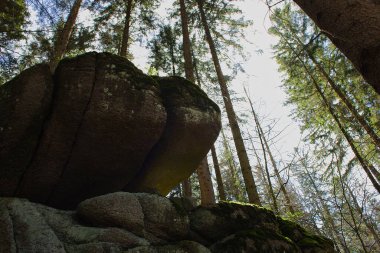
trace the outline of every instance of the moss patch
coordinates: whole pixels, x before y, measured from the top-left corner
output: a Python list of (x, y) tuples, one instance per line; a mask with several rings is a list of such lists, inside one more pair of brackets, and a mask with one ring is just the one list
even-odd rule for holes
[(289, 253), (296, 252), (300, 252), (300, 250), (297, 246), (292, 240), (288, 238), (283, 236), (275, 231), (272, 231), (264, 228), (256, 227), (258, 228), (241, 231), (233, 235), (226, 238), (220, 242), (214, 244), (211, 248), (212, 252), (260, 252), (264, 253), (275, 252), (285, 252)]

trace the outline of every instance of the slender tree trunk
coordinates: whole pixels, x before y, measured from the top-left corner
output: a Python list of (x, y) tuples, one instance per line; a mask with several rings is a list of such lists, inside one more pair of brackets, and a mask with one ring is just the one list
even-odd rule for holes
[(271, 178), (269, 171), (267, 158), (266, 151), (263, 141), (263, 137), (258, 127), (258, 123), (256, 117), (255, 119), (256, 125), (256, 129), (258, 133), (259, 138), (261, 147), (263, 151), (264, 163), (265, 167), (264, 165), (267, 180), (268, 182), (268, 187), (270, 195), (272, 199), (274, 213), (279, 214), (279, 212), (276, 195), (275, 195), (272, 183)]
[(129, 36), (130, 37), (129, 31), (130, 33), (131, 14), (132, 10), (133, 0), (125, 0), (126, 8), (125, 18), (123, 32), (122, 37), (122, 41), (119, 55), (123, 57), (126, 57), (127, 55)]
[(260, 123), (258, 119), (257, 115), (253, 107), (252, 101), (251, 100), (245, 88), (244, 86), (244, 91), (250, 105), (251, 109), (257, 129), (259, 135), (260, 141), (263, 141), (265, 148), (263, 147), (264, 152), (266, 148), (272, 164), (277, 180), (280, 186), (280, 189), (284, 196), (285, 197), (286, 205), (289, 210), (293, 215), (295, 212), (288, 193), (285, 187), (285, 185), (282, 179), (276, 163), (273, 156), (267, 141), (266, 139)]
[(344, 54), (350, 59), (356, 68), (373, 88), (380, 94), (380, 76), (379, 72), (380, 66), (380, 2), (367, 0), (358, 1), (338, 0), (320, 0), (316, 1), (304, 0), (294, 0), (321, 29)]
[(192, 190), (191, 185), (190, 178), (189, 178), (185, 180), (180, 184), (182, 184), (183, 194), (184, 197), (191, 198), (192, 196)]
[(54, 72), (59, 62), (65, 54), (67, 47), (69, 41), (75, 24), (82, 1), (83, 0), (75, 0), (75, 1), (71, 9), (62, 31), (58, 33), (58, 36), (56, 42), (55, 40), (55, 45), (53, 54), (49, 64), (50, 66), (51, 72)]
[[(376, 190), (380, 193), (380, 184), (372, 174), (369, 168), (368, 164), (361, 155), (355, 146), (352, 138), (346, 130), (342, 125), (334, 110), (331, 106), (317, 82), (314, 78), (313, 76), (309, 76), (312, 78), (314, 85), (323, 101), (325, 105), (328, 109), (335, 122), (349, 144), (356, 157), (359, 161), (362, 167), (366, 173)], [(310, 71), (308, 74), (311, 75)], [(304, 67), (307, 69), (306, 65)]]
[[(180, 0), (180, 8), (182, 29), (183, 41), (183, 51), (185, 66), (185, 75), (188, 80), (194, 83), (195, 81), (191, 51), (190, 41), (188, 27), (188, 19), (184, 0)], [(207, 157), (205, 157), (200, 164), (197, 169), (198, 178), (200, 186), (201, 194), (201, 204), (205, 206), (215, 203), (215, 196), (212, 183), (211, 176), (207, 160)]]
[(188, 24), (188, 18), (185, 4), (185, 0), (179, 0), (180, 4), (181, 24), (182, 29), (183, 47), (183, 53), (185, 61), (184, 63), (185, 67), (185, 72), (186, 78), (194, 83), (195, 81), (193, 67), (190, 38)]
[(331, 105), (325, 96), (321, 88), (311, 72), (302, 59), (296, 52), (291, 45), (287, 42), (288, 45), (291, 50), (295, 53), (296, 53), (298, 59), (303, 66), (307, 74), (312, 80), (312, 82), (314, 86), (321, 98), (334, 120), (340, 130), (351, 148), (356, 157), (359, 161), (362, 167), (369, 178), (375, 189), (380, 193), (380, 184), (372, 174), (371, 171), (370, 167), (373, 166), (367, 163), (361, 155), (355, 146), (352, 138), (346, 130), (342, 125), (334, 110), (331, 106)]
[(256, 148), (252, 145), (256, 159), (258, 160), (257, 169), (258, 173), (260, 174), (263, 179), (263, 182), (267, 197), (269, 199), (271, 195), (271, 191), (269, 186), (267, 176), (266, 176), (262, 165), (260, 161), (259, 162), (259, 157)]
[[(360, 230), (358, 223), (355, 217), (353, 209), (349, 200), (347, 197), (345, 188), (342, 177), (341, 172), (341, 162), (343, 158), (344, 157), (340, 157), (340, 158), (337, 162), (337, 167), (339, 178), (340, 185), (342, 190), (343, 197), (348, 207), (349, 212), (351, 219), (353, 223), (353, 226), (350, 225), (352, 224), (347, 224), (352, 228), (360, 242), (364, 252), (366, 253), (368, 252), (362, 237), (359, 230)], [(343, 214), (340, 215), (343, 217)], [(345, 222), (348, 223), (348, 221)]]
[(204, 206), (215, 204), (215, 196), (212, 184), (211, 176), (206, 158), (204, 158), (199, 166), (198, 165), (197, 171), (199, 182), (201, 194), (201, 205)]
[(322, 207), (323, 212), (322, 212), (325, 217), (325, 219), (332, 232), (332, 234), (336, 239), (340, 245), (343, 249), (345, 253), (350, 253), (350, 252), (345, 242), (341, 236), (340, 236), (337, 228), (333, 218), (330, 212), (328, 207), (322, 197), (322, 195), (319, 189), (315, 183), (313, 177), (311, 176), (306, 164), (303, 164), (304, 170), (305, 171), (316, 194), (317, 198), (319, 202)]
[(265, 173), (263, 168), (264, 166), (266, 168), (266, 171), (268, 171), (267, 168), (267, 160), (265, 154), (264, 157), (264, 163), (265, 165), (263, 166), (262, 164), (259, 156), (252, 139), (252, 137), (248, 132), (249, 139), (257, 161), (257, 170), (260, 175), (263, 179), (263, 182), (266, 194), (264, 195), (266, 195), (268, 199), (272, 199), (272, 203), (271, 204), (273, 208), (273, 210), (276, 210), (277, 208), (277, 204), (273, 203), (276, 201), (276, 198), (269, 178), (269, 181), (266, 173)]
[(366, 215), (364, 214), (362, 209), (359, 205), (357, 199), (355, 195), (352, 191), (350, 187), (347, 184), (346, 187), (348, 190), (350, 197), (352, 200), (355, 210), (363, 219), (365, 225), (368, 230), (373, 237), (380, 250), (380, 239), (379, 232), (375, 230), (374, 226), (373, 225)]
[(237, 171), (236, 167), (237, 168), (236, 164), (234, 160), (233, 154), (231, 150), (231, 148), (226, 137), (223, 128), (221, 131), (222, 135), (223, 143), (224, 148), (228, 154), (227, 160), (228, 164), (227, 163), (230, 172), (230, 176), (233, 184), (233, 193), (236, 199), (240, 200), (243, 199), (243, 194), (241, 190), (240, 180), (238, 178)]
[(226, 196), (224, 188), (224, 186), (221, 174), (218, 160), (214, 144), (211, 148), (211, 152), (213, 161), (216, 178), (217, 182), (217, 186), (219, 195), (219, 199), (224, 201), (226, 200)]
[(203, 8), (203, 0), (197, 0), (199, 11), (201, 16), (201, 20), (203, 27), (205, 31), (206, 39), (208, 43), (212, 57), (218, 80), (221, 89), (222, 95), (231, 129), (236, 147), (237, 152), (239, 159), (242, 172), (248, 196), (249, 202), (261, 205), (255, 182), (252, 173), (250, 164), (241, 133), (236, 117), (230, 97), (227, 86), (220, 64), (213, 39), (211, 35)]

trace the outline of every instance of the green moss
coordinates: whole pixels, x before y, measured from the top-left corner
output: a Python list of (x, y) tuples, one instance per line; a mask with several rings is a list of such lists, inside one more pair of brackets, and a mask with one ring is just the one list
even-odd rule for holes
[(283, 236), (275, 231), (269, 230), (265, 228), (256, 227), (258, 228), (241, 231), (217, 244), (212, 247), (212, 252), (263, 252), (261, 253), (270, 252), (299, 252), (299, 249), (291, 239)]
[(311, 238), (305, 237), (307, 238), (304, 238), (297, 243), (299, 247), (304, 248), (316, 247), (320, 246), (320, 243), (317, 241)]
[(294, 222), (280, 217), (277, 217), (279, 224), (281, 232), (286, 236), (288, 236), (292, 238), (294, 234), (294, 231), (298, 230), (301, 234), (306, 233), (306, 232), (301, 226)]
[[(159, 85), (162, 95), (166, 97), (178, 97), (179, 100), (181, 100), (181, 104), (187, 100), (183, 100), (183, 97), (188, 97), (191, 104), (192, 105), (196, 104), (200, 109), (205, 110), (209, 110), (210, 107), (219, 113), (220, 113), (220, 109), (219, 109), (218, 105), (208, 98), (207, 94), (199, 87), (193, 83), (181, 77), (176, 76), (164, 77), (153, 76), (153, 78)], [(174, 101), (177, 99), (171, 99), (167, 101)], [(171, 104), (167, 104), (166, 106), (171, 106)]]

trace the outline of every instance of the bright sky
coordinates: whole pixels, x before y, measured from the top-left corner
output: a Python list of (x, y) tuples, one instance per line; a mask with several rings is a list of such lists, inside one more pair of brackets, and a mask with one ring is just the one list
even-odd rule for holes
[[(281, 88), (281, 77), (277, 70), (278, 66), (276, 62), (273, 58), (273, 51), (270, 46), (276, 42), (276, 38), (268, 34), (267, 29), (271, 26), (268, 13), (268, 9), (262, 0), (247, 0), (239, 4), (247, 19), (253, 20), (254, 24), (246, 33), (247, 40), (252, 43), (242, 42), (247, 52), (251, 54), (251, 58), (244, 65), (247, 74), (234, 79), (232, 87), (241, 97), (244, 97), (243, 86), (247, 88), (249, 92), (257, 113), (262, 117), (268, 119), (275, 119), (280, 121), (274, 126), (274, 132), (284, 131), (276, 140), (276, 148), (278, 151), (277, 155), (285, 158), (299, 142), (300, 138), (299, 126), (290, 118), (290, 108), (284, 106), (285, 98), (286, 95)], [(132, 49), (134, 56), (133, 63), (146, 72), (148, 67), (146, 63), (147, 59), (147, 50), (142, 48), (137, 45), (133, 45)], [(165, 15), (165, 8), (170, 7), (173, 1), (167, 1), (159, 8), (161, 17)], [(236, 108), (236, 110), (248, 110), (248, 106), (245, 108)], [(256, 50), (263, 50), (263, 54), (258, 54)], [(264, 125), (268, 121), (263, 121)]]

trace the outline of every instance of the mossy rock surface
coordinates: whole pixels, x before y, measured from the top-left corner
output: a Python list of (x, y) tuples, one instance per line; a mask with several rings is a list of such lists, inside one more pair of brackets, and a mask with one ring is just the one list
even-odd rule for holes
[(238, 253), (251, 252), (284, 252), (327, 253), (334, 252), (334, 246), (331, 240), (321, 236), (311, 234), (295, 222), (287, 220), (275, 215), (271, 210), (251, 204), (234, 202), (222, 202), (210, 207), (199, 207), (192, 211), (190, 215), (190, 228), (209, 242), (210, 248), (213, 252), (234, 252)]
[(214, 242), (223, 238), (228, 235), (241, 230), (250, 229), (254, 228), (258, 226), (279, 232), (277, 219), (273, 212), (267, 209), (254, 205), (244, 203), (228, 202), (222, 202), (214, 206), (206, 208), (202, 207), (195, 209), (190, 216), (191, 223), (191, 228), (212, 242)]
[(298, 246), (291, 240), (275, 231), (272, 231), (264, 228), (256, 227), (258, 228), (247, 230), (241, 231), (225, 238), (210, 247), (211, 251), (221, 253), (225, 252), (232, 253), (241, 253), (245, 252), (260, 253), (275, 253), (279, 252), (294, 253), (300, 253), (302, 252)]

